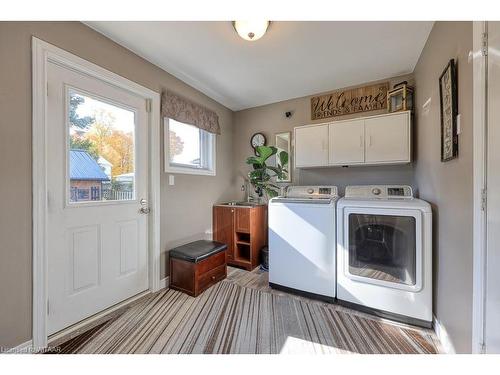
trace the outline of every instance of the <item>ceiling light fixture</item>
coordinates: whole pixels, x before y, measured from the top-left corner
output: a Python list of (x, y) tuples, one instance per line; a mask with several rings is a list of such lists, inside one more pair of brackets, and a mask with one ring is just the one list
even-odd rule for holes
[(240, 37), (246, 40), (250, 41), (254, 41), (260, 39), (266, 32), (271, 21), (233, 21), (233, 26)]

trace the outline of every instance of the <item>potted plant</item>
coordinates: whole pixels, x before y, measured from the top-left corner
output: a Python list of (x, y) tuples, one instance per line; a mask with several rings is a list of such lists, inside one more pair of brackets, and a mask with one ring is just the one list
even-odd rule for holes
[[(259, 201), (265, 193), (269, 199), (278, 196), (280, 188), (272, 179), (273, 177), (284, 178), (285, 174), (289, 171), (284, 168), (288, 163), (288, 153), (284, 151), (277, 153), (278, 149), (273, 146), (258, 146), (256, 148), (257, 156), (251, 156), (246, 159), (246, 163), (252, 166), (253, 170), (248, 173), (248, 178), (259, 198)], [(266, 164), (269, 158), (274, 155), (281, 161), (274, 166)]]

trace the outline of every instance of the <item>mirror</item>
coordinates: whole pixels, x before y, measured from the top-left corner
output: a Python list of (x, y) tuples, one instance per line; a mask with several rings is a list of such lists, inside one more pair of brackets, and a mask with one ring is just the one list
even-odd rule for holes
[[(277, 178), (277, 182), (291, 182), (291, 160), (290, 162), (291, 154), (291, 132), (284, 132), (280, 133), (275, 133), (275, 147), (278, 149), (276, 157), (276, 163), (281, 166), (288, 171), (285, 179), (280, 179)], [(281, 165), (280, 159), (278, 156), (281, 151), (285, 151), (288, 155), (288, 161), (285, 165)]]

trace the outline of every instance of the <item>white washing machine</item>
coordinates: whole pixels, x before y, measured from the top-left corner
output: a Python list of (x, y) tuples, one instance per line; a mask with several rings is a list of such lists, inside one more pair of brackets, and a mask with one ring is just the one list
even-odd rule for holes
[(344, 198), (337, 202), (337, 299), (343, 304), (398, 321), (428, 327), (432, 326), (432, 214), (430, 204), (414, 197), (410, 186), (347, 186)]
[(337, 186), (289, 186), (285, 196), (271, 199), (269, 205), (269, 285), (274, 288), (297, 293), (331, 302), (335, 300), (336, 282), (336, 259), (335, 254), (336, 242), (335, 238), (336, 222), (336, 203), (338, 199)]

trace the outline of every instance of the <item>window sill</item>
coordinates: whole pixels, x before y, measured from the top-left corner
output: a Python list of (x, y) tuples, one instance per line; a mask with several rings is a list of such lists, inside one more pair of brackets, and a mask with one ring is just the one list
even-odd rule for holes
[(213, 170), (202, 169), (190, 168), (175, 167), (171, 166), (165, 166), (165, 173), (180, 174), (198, 175), (205, 176), (216, 176), (216, 172), (215, 169)]

